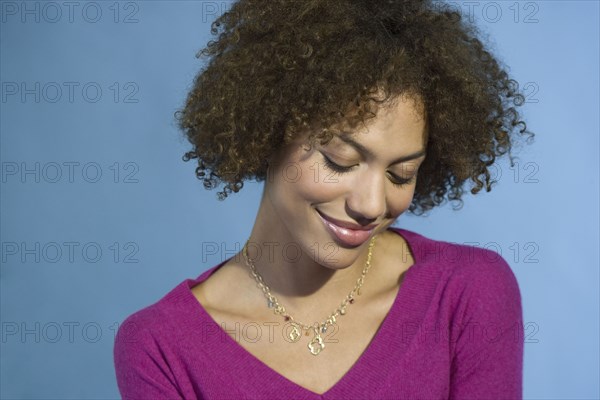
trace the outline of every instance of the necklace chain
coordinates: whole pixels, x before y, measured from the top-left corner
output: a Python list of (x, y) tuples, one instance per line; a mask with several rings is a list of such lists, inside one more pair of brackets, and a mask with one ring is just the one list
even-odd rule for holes
[(309, 342), (308, 347), (310, 351), (313, 355), (318, 355), (325, 347), (321, 334), (327, 332), (327, 327), (337, 323), (337, 317), (346, 314), (346, 308), (348, 304), (353, 304), (355, 300), (355, 295), (360, 296), (361, 294), (360, 290), (364, 282), (364, 279), (370, 268), (371, 264), (372, 251), (375, 241), (376, 235), (371, 238), (369, 243), (367, 259), (360, 277), (359, 277), (355, 286), (342, 302), (340, 306), (335, 310), (321, 323), (316, 322), (311, 325), (307, 325), (295, 320), (292, 316), (288, 314), (284, 306), (281, 305), (276, 297), (271, 293), (270, 289), (256, 269), (254, 261), (248, 257), (247, 249), (249, 240), (245, 243), (242, 251), (246, 264), (250, 269), (250, 274), (255, 280), (267, 299), (267, 304), (269, 308), (274, 308), (274, 314), (283, 316), (286, 321), (291, 323), (292, 327), (292, 331), (288, 334), (288, 338), (293, 342), (297, 342), (302, 335), (301, 332), (306, 330), (306, 336), (311, 329), (314, 331), (314, 338)]

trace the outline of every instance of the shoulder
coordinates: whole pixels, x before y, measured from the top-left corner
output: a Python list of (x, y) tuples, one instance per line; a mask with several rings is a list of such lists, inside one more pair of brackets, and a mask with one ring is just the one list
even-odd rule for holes
[(458, 277), (472, 281), (477, 284), (486, 281), (496, 282), (506, 284), (516, 283), (516, 278), (508, 262), (498, 252), (466, 243), (459, 243), (442, 240), (437, 240), (406, 229), (394, 228), (407, 240), (416, 263), (429, 266), (429, 268), (437, 268), (445, 270)]
[(119, 326), (115, 340), (118, 343), (137, 341), (148, 337), (158, 330), (160, 320), (162, 314), (157, 304), (159, 303), (154, 303), (127, 316)]
[(450, 296), (454, 303), (469, 303), (469, 307), (490, 308), (512, 314), (519, 313), (521, 305), (521, 295), (517, 279), (508, 262), (498, 252), (468, 244), (433, 239), (411, 231), (399, 229), (400, 233), (407, 239), (416, 260), (416, 266), (426, 275), (435, 277), (439, 286), (443, 287), (446, 296)]
[(442, 343), (448, 343), (451, 367), (451, 382), (452, 398), (480, 397), (494, 393), (493, 398), (506, 398), (506, 393), (511, 392), (510, 398), (518, 398), (521, 382), (524, 332), (523, 328), (521, 296), (517, 279), (508, 262), (498, 252), (470, 245), (432, 239), (408, 230), (399, 230), (410, 245), (416, 261), (409, 271), (405, 289), (415, 300), (411, 300), (412, 312), (418, 324), (422, 324), (425, 333), (418, 337), (427, 339), (433, 327), (444, 332), (446, 338)]
[(181, 284), (158, 301), (135, 312), (126, 317), (119, 327), (114, 340), (113, 359), (118, 386), (123, 399), (144, 398), (183, 398), (178, 382), (177, 355), (174, 344), (178, 339), (169, 314), (170, 308), (169, 304), (175, 304), (173, 297), (181, 286)]
[(164, 345), (176, 330), (172, 327), (177, 324), (174, 320), (178, 318), (178, 310), (183, 310), (185, 295), (185, 286), (187, 281), (183, 281), (153, 303), (142, 308), (128, 315), (119, 326), (115, 338), (114, 348), (115, 356), (119, 353), (132, 352), (146, 350), (152, 347), (157, 348), (161, 345)]
[(119, 326), (114, 341), (113, 353), (115, 362), (117, 366), (128, 364), (134, 362), (138, 362), (147, 357), (153, 358), (157, 356), (160, 351), (161, 343), (160, 339), (162, 330), (161, 324), (164, 319), (158, 302), (132, 313), (127, 316)]

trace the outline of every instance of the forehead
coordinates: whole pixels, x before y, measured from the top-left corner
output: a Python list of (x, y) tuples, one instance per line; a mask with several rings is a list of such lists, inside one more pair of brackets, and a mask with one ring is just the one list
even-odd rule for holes
[(338, 144), (346, 142), (340, 139), (350, 136), (353, 141), (369, 146), (375, 146), (377, 150), (386, 153), (391, 150), (403, 149), (409, 152), (422, 150), (425, 146), (426, 136), (426, 120), (422, 109), (422, 104), (418, 98), (403, 96), (378, 107), (376, 116), (365, 121), (365, 124), (360, 124), (353, 128), (344, 123), (334, 128), (335, 136), (333, 142)]

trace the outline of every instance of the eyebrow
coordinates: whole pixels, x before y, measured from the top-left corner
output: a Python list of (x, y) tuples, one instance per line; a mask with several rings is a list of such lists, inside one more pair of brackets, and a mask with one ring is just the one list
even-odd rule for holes
[[(365, 147), (361, 144), (355, 141), (346, 133), (338, 136), (341, 140), (355, 148), (356, 150), (369, 157), (374, 158), (374, 153), (370, 150)], [(425, 155), (425, 149), (424, 149), (417, 152), (398, 158), (389, 164), (392, 165), (415, 159)]]

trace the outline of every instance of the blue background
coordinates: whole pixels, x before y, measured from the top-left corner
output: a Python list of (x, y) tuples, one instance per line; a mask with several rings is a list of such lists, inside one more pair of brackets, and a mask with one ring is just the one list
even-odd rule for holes
[[(263, 184), (247, 183), (242, 192), (220, 203), (194, 176), (195, 162), (184, 163), (180, 158), (189, 147), (175, 127), (173, 114), (181, 105), (201, 62), (193, 56), (210, 39), (209, 24), (230, 3), (193, 1), (77, 2), (71, 16), (63, 2), (2, 1), (0, 33), (2, 98), (1, 103), (1, 317), (2, 325), (0, 398), (119, 398), (111, 355), (117, 326), (129, 314), (153, 303), (186, 278), (194, 277), (234, 253), (251, 231)], [(524, 397), (530, 399), (599, 399), (599, 343), (598, 170), (599, 164), (599, 6), (597, 1), (455, 2), (490, 36), (489, 43), (527, 92), (526, 121), (536, 136), (535, 143), (520, 150), (519, 163), (512, 170), (504, 161), (497, 169), (498, 184), (491, 192), (466, 197), (463, 209), (455, 212), (448, 204), (425, 217), (401, 216), (397, 225), (436, 239), (477, 245), (499, 251), (513, 268), (521, 287), (526, 335), (524, 370)], [(224, 254), (207, 255), (206, 246), (215, 242)]]

